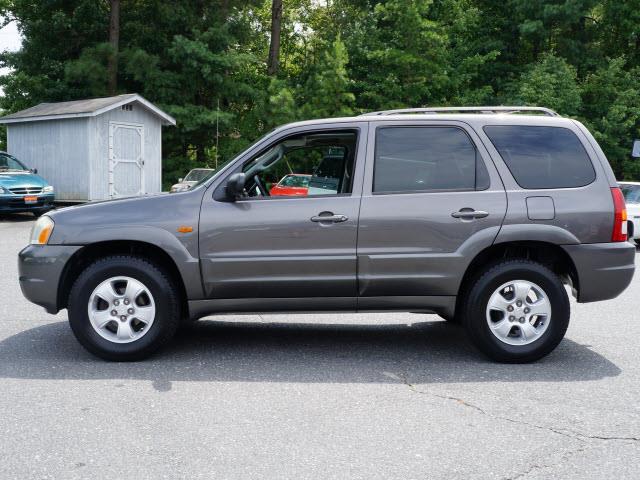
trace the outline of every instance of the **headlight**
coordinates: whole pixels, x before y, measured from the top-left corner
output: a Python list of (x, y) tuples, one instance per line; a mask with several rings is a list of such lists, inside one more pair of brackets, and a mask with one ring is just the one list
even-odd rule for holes
[(174, 193), (175, 193), (187, 191), (192, 187), (189, 185), (176, 185), (171, 188), (171, 192)]
[(44, 187), (43, 190), (44, 193), (50, 193), (54, 191), (54, 187), (50, 185), (48, 185)]
[(0, 194), (10, 194), (11, 192), (7, 189), (1, 186), (0, 187)]
[(35, 245), (43, 245), (47, 244), (54, 227), (54, 222), (50, 217), (45, 215), (39, 218), (33, 227), (30, 240), (30, 244)]

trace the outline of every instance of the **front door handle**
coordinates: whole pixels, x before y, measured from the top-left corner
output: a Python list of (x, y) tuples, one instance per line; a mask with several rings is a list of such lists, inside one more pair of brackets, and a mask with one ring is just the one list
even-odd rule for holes
[(478, 211), (471, 208), (463, 208), (458, 211), (451, 214), (452, 217), (467, 220), (482, 218), (488, 217), (489, 213), (485, 211)]
[(323, 212), (318, 215), (311, 217), (311, 222), (322, 223), (339, 223), (347, 221), (348, 217), (344, 215), (340, 214), (334, 214), (331, 212)]

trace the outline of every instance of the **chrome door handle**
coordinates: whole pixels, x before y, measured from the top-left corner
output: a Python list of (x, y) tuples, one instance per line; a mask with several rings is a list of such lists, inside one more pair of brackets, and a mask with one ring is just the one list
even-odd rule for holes
[(319, 215), (311, 217), (311, 222), (322, 223), (339, 223), (347, 221), (348, 217), (344, 215), (340, 214), (335, 215), (330, 213), (322, 215), (322, 213)]
[(470, 208), (464, 208), (460, 210), (451, 214), (452, 217), (461, 219), (466, 220), (472, 219), (483, 218), (488, 217), (489, 213), (485, 211), (477, 211)]

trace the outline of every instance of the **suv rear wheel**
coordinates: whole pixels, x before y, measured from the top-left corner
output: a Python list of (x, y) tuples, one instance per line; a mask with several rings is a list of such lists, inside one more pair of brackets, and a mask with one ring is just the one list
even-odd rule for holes
[(168, 342), (174, 335), (179, 325), (179, 303), (173, 283), (169, 275), (159, 266), (139, 257), (124, 255), (103, 258), (91, 264), (79, 275), (70, 292), (68, 307), (70, 325), (78, 341), (90, 352), (106, 360), (121, 361), (131, 361), (143, 359)]
[(560, 342), (564, 336), (569, 323), (570, 307), (567, 293), (559, 277), (544, 265), (526, 260), (508, 260), (488, 267), (477, 276), (463, 302), (463, 321), (471, 340), (482, 352), (494, 360), (507, 363), (523, 363), (535, 361), (550, 353)]

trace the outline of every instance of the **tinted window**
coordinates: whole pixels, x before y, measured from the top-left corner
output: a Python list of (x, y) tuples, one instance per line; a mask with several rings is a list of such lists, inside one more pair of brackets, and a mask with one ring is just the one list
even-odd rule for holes
[(566, 188), (586, 186), (595, 180), (595, 173), (590, 159), (582, 144), (573, 132), (568, 129), (559, 127), (523, 126), (485, 126), (484, 130), (503, 159), (517, 182), (522, 188), (533, 189)]
[(476, 153), (475, 147), (464, 131), (455, 127), (386, 127), (377, 129), (373, 192), (394, 192), (448, 190), (471, 190), (488, 188), (489, 180), (485, 165)]

